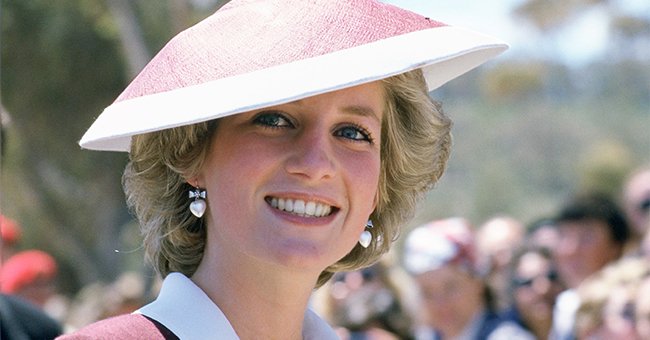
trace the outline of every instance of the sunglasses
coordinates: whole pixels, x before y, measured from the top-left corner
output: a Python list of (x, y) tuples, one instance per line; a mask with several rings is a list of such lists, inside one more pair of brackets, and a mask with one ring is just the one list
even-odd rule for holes
[(545, 277), (548, 281), (552, 283), (560, 281), (559, 280), (559, 274), (555, 271), (550, 271), (545, 274), (547, 275), (533, 277), (531, 278), (521, 278), (517, 277), (513, 279), (513, 285), (518, 288), (523, 287), (528, 287), (532, 286), (535, 280), (540, 277)]
[(639, 204), (639, 210), (644, 213), (649, 213), (650, 211), (650, 197), (648, 197)]

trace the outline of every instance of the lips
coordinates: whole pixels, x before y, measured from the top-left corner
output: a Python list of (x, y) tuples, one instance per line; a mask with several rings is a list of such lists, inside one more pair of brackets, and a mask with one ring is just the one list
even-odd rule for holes
[(297, 199), (273, 197), (267, 197), (266, 200), (273, 208), (303, 217), (322, 217), (330, 215), (335, 208), (325, 203), (314, 201)]

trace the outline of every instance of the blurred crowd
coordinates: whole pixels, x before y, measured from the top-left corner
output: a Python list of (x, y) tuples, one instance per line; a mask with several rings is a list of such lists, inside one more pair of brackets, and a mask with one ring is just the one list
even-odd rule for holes
[[(342, 339), (554, 339), (650, 339), (650, 232), (650, 168), (643, 168), (632, 174), (621, 189), (619, 198), (584, 192), (561, 204), (555, 213), (533, 221), (520, 221), (511, 216), (497, 215), (475, 226), (462, 215), (439, 219), (406, 231), (394, 251), (372, 266), (359, 271), (338, 273), (313, 295), (312, 307), (336, 328)], [(2, 246), (0, 273), (0, 319), (3, 335), (28, 314), (29, 325), (42, 331), (29, 338), (50, 338), (107, 317), (132, 312), (155, 297), (157, 283), (139, 273), (126, 272), (114, 282), (89, 284), (74, 296), (66, 296), (57, 289), (58, 270), (56, 260), (44, 251), (20, 247), (21, 227), (16, 221), (0, 215)]]
[(402, 246), (371, 267), (355, 272), (340, 273), (314, 295), (314, 307), (336, 327), (342, 339), (574, 339), (650, 339), (650, 232), (650, 167), (637, 170), (627, 180), (618, 198), (595, 193), (582, 193), (561, 204), (554, 213), (534, 221), (519, 221), (511, 216), (497, 215), (475, 226), (464, 217), (451, 217), (429, 222), (406, 233)]

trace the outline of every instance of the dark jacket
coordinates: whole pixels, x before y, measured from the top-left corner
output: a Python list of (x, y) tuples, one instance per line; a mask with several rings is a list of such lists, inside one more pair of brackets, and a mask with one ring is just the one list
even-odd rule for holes
[(62, 333), (62, 328), (59, 323), (50, 317), (38, 307), (27, 301), (16, 296), (0, 294), (0, 339), (25, 340), (49, 340), (53, 339)]

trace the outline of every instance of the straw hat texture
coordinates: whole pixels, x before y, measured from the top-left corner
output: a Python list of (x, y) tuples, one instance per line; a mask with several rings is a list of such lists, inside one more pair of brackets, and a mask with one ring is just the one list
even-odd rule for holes
[(497, 39), (469, 30), (444, 24), (394, 6), (373, 0), (233, 0), (209, 17), (174, 37), (150, 62), (115, 101), (102, 112), (79, 142), (82, 147), (96, 150), (129, 151), (131, 137), (138, 134), (201, 122), (243, 112), (280, 104), (385, 78), (419, 68), (423, 70), (430, 91), (505, 51), (507, 45)]

